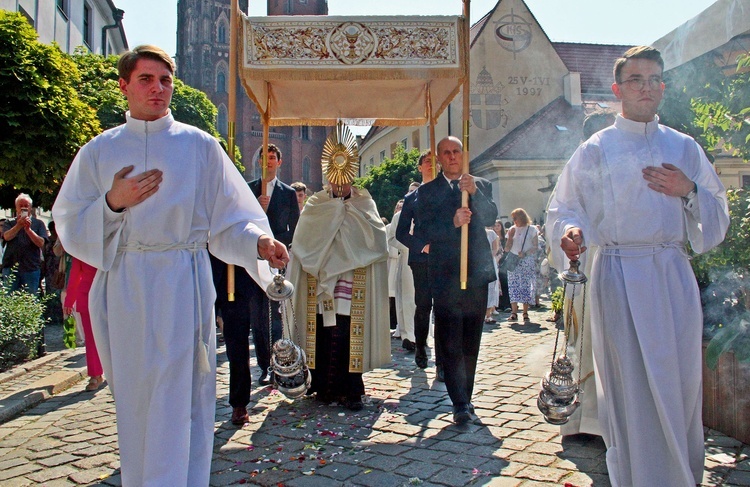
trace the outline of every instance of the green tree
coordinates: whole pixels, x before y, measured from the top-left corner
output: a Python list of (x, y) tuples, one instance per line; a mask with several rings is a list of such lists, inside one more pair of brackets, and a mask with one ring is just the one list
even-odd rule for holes
[(720, 85), (721, 97), (715, 100), (707, 99), (693, 99), (691, 105), (696, 115), (696, 124), (703, 132), (709, 151), (717, 151), (724, 150), (736, 157), (741, 157), (746, 163), (750, 158), (750, 53), (746, 53), (738, 58), (737, 73), (722, 80)]
[(118, 56), (112, 55), (106, 58), (100, 55), (89, 53), (84, 47), (77, 47), (71, 59), (76, 63), (81, 79), (78, 89), (79, 95), (87, 104), (95, 109), (102, 129), (107, 130), (122, 124), (125, 119), (124, 114), (128, 108), (127, 101), (120, 91), (118, 80), (117, 64)]
[(415, 181), (421, 181), (421, 176), (417, 168), (417, 163), (420, 153), (417, 148), (407, 151), (400, 143), (396, 148), (392, 159), (386, 158), (381, 164), (370, 169), (366, 176), (356, 179), (354, 184), (369, 191), (376, 203), (380, 215), (391, 221), (396, 203), (407, 193), (409, 184)]
[(46, 45), (38, 42), (36, 33), (21, 14), (0, 10), (0, 198), (0, 206), (10, 208), (19, 191), (28, 192), (34, 197), (35, 204), (50, 207), (70, 163), (79, 147), (100, 131), (95, 112), (77, 95), (76, 87), (80, 80), (75, 64), (55, 45)]
[(713, 56), (707, 54), (670, 71), (665, 77), (667, 87), (660, 113), (661, 122), (694, 137), (709, 152), (709, 157), (724, 150), (747, 161), (750, 157), (750, 125), (747, 121), (750, 109), (750, 56), (746, 54), (739, 57), (737, 70), (730, 70), (718, 66)]

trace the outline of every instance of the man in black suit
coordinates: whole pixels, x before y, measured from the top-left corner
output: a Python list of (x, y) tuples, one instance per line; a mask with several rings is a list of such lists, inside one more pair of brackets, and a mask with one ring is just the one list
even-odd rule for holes
[[(419, 188), (416, 213), (429, 246), (428, 271), (435, 311), (435, 338), (440, 345), (446, 386), (453, 405), (453, 419), (456, 424), (463, 424), (472, 419), (473, 409), (471, 402), (476, 368), (487, 302), (488, 284), (496, 279), (491, 249), (484, 228), (493, 225), (497, 215), (497, 208), (492, 198), (492, 184), (487, 180), (462, 173), (463, 149), (461, 141), (449, 135), (438, 143), (437, 156), (443, 170), (435, 179)], [(465, 289), (461, 289), (460, 266), (461, 226), (468, 223), (469, 235), (468, 262), (468, 278)], [(462, 208), (462, 190), (469, 193), (469, 208)]]
[[(242, 425), (248, 418), (246, 407), (250, 400), (251, 377), (249, 365), (249, 335), (251, 327), (257, 362), (261, 370), (259, 384), (269, 384), (268, 372), (272, 343), (282, 337), (282, 323), (278, 302), (271, 302), (273, 338), (269, 335), (269, 302), (265, 290), (260, 288), (243, 269), (237, 269), (235, 277), (235, 302), (226, 301), (226, 278), (222, 279), (217, 286), (217, 306), (220, 310), (223, 323), (223, 330), (230, 370), (229, 401), (233, 409), (232, 424)], [(279, 148), (273, 144), (268, 144), (268, 163), (265, 178), (251, 181), (249, 185), (267, 215), (270, 226), (275, 238), (290, 247), (300, 213), (295, 190), (277, 178), (277, 172), (282, 163), (282, 154)], [(261, 195), (262, 182), (266, 185), (265, 195)], [(263, 156), (262, 149), (259, 157)]]
[[(420, 223), (415, 218), (416, 204), (418, 196), (418, 189), (406, 195), (396, 230), (396, 239), (409, 249), (408, 263), (413, 275), (415, 294), (414, 332), (415, 336), (415, 362), (418, 367), (423, 369), (427, 367), (428, 361), (426, 351), (426, 342), (429, 331), (430, 316), (432, 312), (433, 300), (429, 285), (428, 270), (428, 261), (429, 245), (422, 232)], [(418, 163), (418, 169), (422, 176), (423, 185), (433, 179), (431, 155), (428, 151), (421, 154)], [(434, 358), (436, 367), (436, 377), (438, 381), (444, 381), (444, 373), (439, 346), (436, 341)]]

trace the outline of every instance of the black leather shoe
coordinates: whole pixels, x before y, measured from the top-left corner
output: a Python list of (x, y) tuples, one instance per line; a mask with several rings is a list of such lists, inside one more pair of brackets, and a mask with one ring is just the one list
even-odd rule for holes
[(260, 385), (269, 385), (270, 381), (268, 377), (268, 373), (267, 371), (263, 371), (260, 375), (258, 381)]
[(468, 405), (462, 405), (460, 406), (454, 407), (453, 422), (458, 425), (462, 425), (467, 423), (471, 420), (471, 416)]
[(436, 368), (436, 380), (439, 382), (444, 382), (445, 380), (444, 375), (444, 371), (442, 365), (437, 365)]
[(346, 399), (344, 402), (344, 406), (348, 409), (352, 411), (359, 411), (363, 409), (364, 405), (361, 399)]
[(422, 369), (427, 368), (428, 362), (426, 351), (424, 346), (420, 347), (417, 347), (415, 353), (415, 362), (417, 366)]
[(402, 347), (407, 351), (415, 351), (416, 347), (414, 343), (409, 340), (405, 338), (402, 342)]
[(249, 421), (249, 416), (246, 407), (234, 407), (231, 419), (232, 424), (237, 425), (243, 425)]

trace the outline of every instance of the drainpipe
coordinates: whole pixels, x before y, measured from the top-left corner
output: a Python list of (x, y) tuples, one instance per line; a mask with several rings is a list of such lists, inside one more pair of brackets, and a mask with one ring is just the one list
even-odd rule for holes
[(114, 21), (114, 24), (106, 25), (102, 28), (102, 54), (106, 57), (107, 53), (106, 52), (106, 37), (107, 31), (116, 28), (120, 28), (120, 24), (124, 16), (124, 10), (120, 9), (113, 9), (112, 13)]

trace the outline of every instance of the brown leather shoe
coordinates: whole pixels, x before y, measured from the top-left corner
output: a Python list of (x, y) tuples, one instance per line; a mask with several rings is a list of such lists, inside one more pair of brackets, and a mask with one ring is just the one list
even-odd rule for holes
[(249, 416), (246, 407), (234, 407), (231, 419), (232, 424), (237, 425), (243, 425), (249, 421)]

